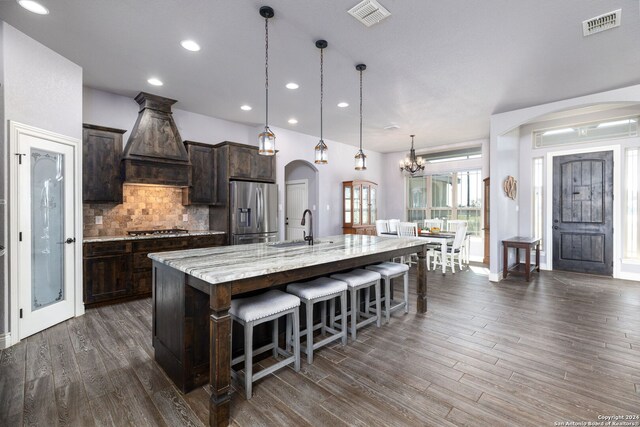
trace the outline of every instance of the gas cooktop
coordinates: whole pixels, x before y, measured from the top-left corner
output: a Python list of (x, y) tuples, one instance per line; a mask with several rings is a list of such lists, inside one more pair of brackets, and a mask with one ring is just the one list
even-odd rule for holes
[(126, 233), (131, 236), (159, 235), (173, 234), (177, 234), (188, 233), (189, 230), (176, 228), (170, 229), (164, 229), (142, 230), (130, 230)]

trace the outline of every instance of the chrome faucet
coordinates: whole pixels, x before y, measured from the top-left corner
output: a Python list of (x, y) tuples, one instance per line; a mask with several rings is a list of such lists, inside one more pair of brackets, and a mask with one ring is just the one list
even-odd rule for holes
[(303, 230), (304, 241), (307, 241), (309, 245), (313, 245), (314, 244), (313, 239), (313, 216), (311, 210), (307, 209), (303, 212), (303, 214), (301, 222), (301, 226), (305, 226), (305, 218), (307, 213), (309, 213), (310, 223), (309, 229), (310, 231), (309, 235), (307, 236), (305, 231)]

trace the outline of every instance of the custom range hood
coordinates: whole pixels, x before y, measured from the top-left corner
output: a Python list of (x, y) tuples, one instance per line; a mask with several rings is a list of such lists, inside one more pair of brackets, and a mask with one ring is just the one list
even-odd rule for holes
[(122, 179), (124, 183), (149, 184), (157, 185), (185, 187), (189, 186), (191, 179), (191, 166), (188, 155), (172, 116), (171, 106), (178, 101), (142, 92), (134, 98), (140, 106), (139, 115), (124, 150), (121, 166)]

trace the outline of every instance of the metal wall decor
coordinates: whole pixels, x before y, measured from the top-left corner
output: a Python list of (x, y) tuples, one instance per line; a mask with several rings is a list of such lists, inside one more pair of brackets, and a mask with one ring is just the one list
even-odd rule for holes
[(268, 22), (270, 18), (274, 17), (274, 10), (268, 6), (264, 6), (259, 9), (260, 14), (265, 20), (265, 96), (266, 105), (265, 112), (265, 126), (263, 131), (258, 135), (259, 151), (259, 155), (272, 156), (276, 154), (275, 146), (275, 134), (270, 129), (268, 125), (268, 59)]
[(513, 200), (515, 200), (517, 195), (517, 180), (512, 176), (507, 176), (503, 183), (503, 189), (505, 193), (505, 195)]

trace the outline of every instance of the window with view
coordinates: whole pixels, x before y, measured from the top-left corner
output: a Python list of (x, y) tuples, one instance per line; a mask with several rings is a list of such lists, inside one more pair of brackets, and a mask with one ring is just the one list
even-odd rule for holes
[(481, 170), (466, 171), (443, 174), (407, 178), (407, 217), (409, 221), (420, 223), (425, 219), (443, 219), (446, 228), (446, 220), (468, 220), (468, 231), (479, 236), (481, 231), (482, 183)]

